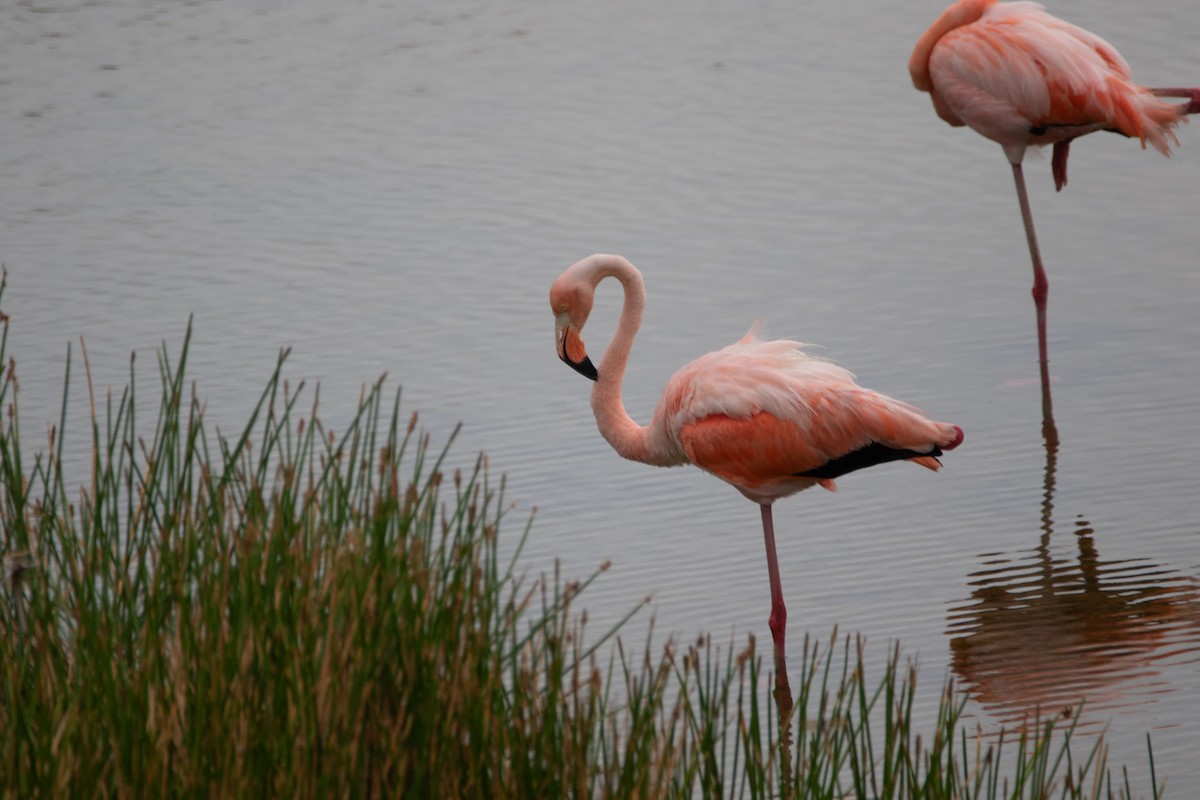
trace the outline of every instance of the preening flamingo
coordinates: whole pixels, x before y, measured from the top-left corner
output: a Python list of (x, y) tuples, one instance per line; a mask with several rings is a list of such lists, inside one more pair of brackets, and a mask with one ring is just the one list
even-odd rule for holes
[[(915, 88), (930, 93), (936, 113), (952, 126), (967, 126), (1001, 145), (1011, 165), (1034, 271), (1033, 296), (1036, 304), (1040, 359), (1043, 366), (1043, 385), (1048, 381), (1045, 308), (1048, 284), (1038, 246), (1021, 164), (1027, 147), (1053, 144), (1052, 171), (1057, 190), (1066, 186), (1069, 145), (1074, 138), (1103, 129), (1126, 135), (1169, 155), (1171, 142), (1178, 144), (1172, 129), (1189, 114), (1200, 112), (1200, 89), (1148, 89), (1133, 83), (1130, 66), (1110, 44), (1092, 33), (1050, 15), (1037, 3), (988, 0), (959, 0), (948, 8), (918, 40), (908, 65)], [(1187, 97), (1188, 103), (1169, 103), (1160, 97)]]
[[(941, 466), (936, 457), (960, 444), (964, 434), (958, 426), (929, 420), (914, 407), (857, 385), (851, 372), (802, 350), (799, 341), (758, 339), (753, 328), (738, 342), (690, 362), (670, 377), (648, 425), (642, 427), (629, 417), (621, 399), (621, 386), (632, 344), (641, 322), (647, 296), (639, 270), (621, 256), (597, 254), (573, 264), (552, 284), (549, 301), (556, 320), (556, 344), (559, 358), (595, 383), (590, 400), (600, 433), (623, 458), (657, 466), (694, 465), (724, 480), (760, 506), (772, 604), (769, 621), (778, 658), (784, 653), (786, 614), (778, 568), (771, 507), (776, 500), (817, 485), (834, 492), (836, 478), (855, 470), (904, 458), (935, 471)], [(615, 277), (624, 287), (624, 304), (616, 331), (597, 368), (589, 358), (580, 334), (591, 312), (596, 286), (607, 277)]]

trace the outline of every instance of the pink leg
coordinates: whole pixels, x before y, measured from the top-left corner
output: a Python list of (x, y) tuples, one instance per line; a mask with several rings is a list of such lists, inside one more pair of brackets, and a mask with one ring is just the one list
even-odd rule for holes
[(1186, 99), (1189, 101), (1184, 107), (1184, 114), (1193, 114), (1200, 113), (1200, 89), (1196, 88), (1155, 88), (1150, 90), (1155, 96)]
[(773, 528), (771, 504), (760, 504), (768, 568), (772, 606), (769, 623), (773, 636), (777, 663), (782, 661), (784, 654), (786, 622), (787, 614), (783, 598)]
[(1022, 216), (1033, 266), (1034, 278), (1032, 293), (1036, 308), (1039, 352), (1039, 359), (1043, 367), (1043, 383), (1048, 379), (1045, 366), (1048, 362), (1046, 332), (1046, 303), (1048, 292), (1048, 282), (1042, 262), (1038, 245), (1021, 165), (1015, 162), (1012, 167)]

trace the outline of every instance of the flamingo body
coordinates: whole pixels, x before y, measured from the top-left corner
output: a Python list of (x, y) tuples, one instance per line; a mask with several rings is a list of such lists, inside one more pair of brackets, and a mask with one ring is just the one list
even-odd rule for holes
[[(670, 438), (679, 443), (689, 462), (733, 485), (750, 500), (765, 504), (815, 485), (836, 491), (833, 479), (851, 470), (901, 458), (919, 459), (919, 463), (937, 469), (938, 446), (954, 439), (953, 427), (933, 423), (910, 406), (857, 385), (851, 372), (803, 351), (801, 343), (787, 340), (762, 341), (751, 332), (737, 343), (688, 363), (670, 378), (654, 417), (666, 420)], [(842, 459), (874, 446), (856, 462)]]
[[(801, 343), (789, 340), (760, 340), (752, 328), (740, 341), (690, 362), (670, 377), (648, 425), (640, 426), (630, 418), (621, 401), (621, 381), (644, 308), (645, 290), (640, 271), (620, 256), (597, 254), (573, 264), (553, 284), (549, 298), (555, 316), (559, 358), (593, 380), (592, 407), (601, 435), (625, 458), (657, 466), (694, 465), (733, 486), (761, 507), (772, 590), (771, 625), (778, 653), (782, 654), (785, 612), (779, 583), (770, 510), (773, 501), (816, 485), (835, 491), (834, 479), (851, 471), (895, 460), (909, 460), (935, 471), (941, 466), (936, 457), (960, 444), (964, 435), (959, 427), (930, 420), (913, 407), (858, 385), (850, 371), (803, 351)], [(596, 286), (606, 277), (616, 277), (625, 288), (625, 301), (618, 328), (598, 367), (592, 366), (580, 334), (590, 312)]]
[[(1050, 15), (1038, 3), (989, 0), (960, 0), (948, 8), (918, 40), (908, 64), (914, 87), (930, 93), (938, 116), (953, 126), (966, 125), (1003, 146), (1010, 163), (1020, 164), (1027, 146), (1064, 143), (1096, 130), (1112, 130), (1151, 145), (1166, 156), (1176, 140), (1172, 129), (1185, 117), (1185, 106), (1164, 100), (1132, 81), (1132, 70), (1116, 49), (1097, 35)], [(1055, 174), (1060, 189), (1065, 182), (1065, 158), (1062, 154), (1062, 174)]]
[[(915, 88), (930, 93), (936, 113), (952, 126), (968, 126), (1001, 145), (1011, 165), (1034, 274), (1032, 293), (1036, 308), (1039, 355), (1044, 396), (1048, 396), (1049, 381), (1046, 324), (1047, 279), (1038, 244), (1021, 164), (1028, 146), (1053, 145), (1051, 171), (1058, 191), (1066, 185), (1070, 141), (1097, 130), (1114, 130), (1170, 156), (1170, 144), (1177, 143), (1173, 128), (1189, 114), (1200, 112), (1200, 89), (1146, 89), (1133, 82), (1130, 66), (1112, 46), (1098, 36), (1050, 15), (1037, 2), (998, 2), (994, 0), (959, 0), (948, 7), (918, 40), (907, 65)], [(1170, 103), (1161, 97), (1185, 97), (1188, 103)]]

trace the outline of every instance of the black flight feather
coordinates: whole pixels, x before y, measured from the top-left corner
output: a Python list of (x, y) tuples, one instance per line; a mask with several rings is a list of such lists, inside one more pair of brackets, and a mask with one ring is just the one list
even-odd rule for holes
[(889, 462), (927, 456), (935, 457), (942, 455), (942, 450), (935, 446), (931, 451), (922, 453), (906, 449), (893, 448), (877, 442), (874, 442), (847, 454), (831, 460), (820, 467), (796, 474), (797, 476), (818, 479), (834, 479), (853, 471)]

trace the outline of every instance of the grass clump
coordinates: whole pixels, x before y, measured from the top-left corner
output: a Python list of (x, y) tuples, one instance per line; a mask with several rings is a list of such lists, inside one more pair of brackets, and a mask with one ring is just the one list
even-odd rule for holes
[(124, 392), (97, 400), (88, 381), (92, 450), (86, 485), (71, 489), (63, 462), (68, 400), (45, 448), (28, 460), (20, 441), (16, 365), (6, 357), (7, 322), (0, 350), (0, 546), (5, 568), (0, 598), (0, 796), (17, 798), (75, 795), (125, 797), (724, 797), (899, 798), (1100, 797), (1116, 795), (1099, 745), (1077, 766), (1050, 726), (1021, 736), (1013, 773), (1001, 776), (1000, 746), (958, 730), (962, 704), (947, 690), (934, 733), (925, 740), (911, 731), (914, 674), (900, 668), (896, 651), (879, 686), (867, 685), (862, 649), (805, 643), (796, 693), (778, 676), (770, 687), (751, 639), (743, 651), (715, 649), (708, 639), (631, 658), (619, 641), (602, 657), (598, 651), (617, 628), (588, 639), (576, 599), (594, 578), (566, 583), (557, 575), (530, 578), (516, 569), (528, 522), (507, 559), (500, 558), (499, 527), (508, 510), (481, 457), (465, 472), (446, 465), (452, 434), (442, 448), (374, 384), (343, 432), (330, 431), (282, 378), (282, 355), (243, 431), (226, 438), (206, 424), (203, 405), (184, 379), (190, 330), (174, 363), (164, 349), (158, 360), (161, 392), (151, 434), (143, 435), (133, 377)]
[(6, 587), (0, 625), (0, 769), (9, 796), (54, 796), (88, 786), (103, 795), (335, 796), (390, 795), (402, 787), (413, 796), (460, 797), (507, 785), (552, 789), (561, 769), (543, 765), (546, 743), (574, 724), (561, 690), (571, 648), (570, 600), (585, 584), (524, 582), (499, 560), (496, 539), (503, 508), (503, 485), (492, 487), (481, 457), (469, 471), (444, 471), (445, 448), (437, 451), (414, 417), (401, 421), (398, 396), (387, 404), (378, 384), (365, 393), (356, 416), (341, 436), (324, 429), (313, 408), (304, 416), (277, 366), (246, 428), (232, 440), (211, 432), (184, 379), (188, 340), (176, 365), (160, 356), (162, 395), (152, 437), (140, 436), (133, 386), (93, 410), (91, 482), (72, 499), (64, 473), (61, 425), (50, 433), (50, 447), (26, 468), (19, 439), (15, 366), (8, 361), (0, 386), (0, 459)]

